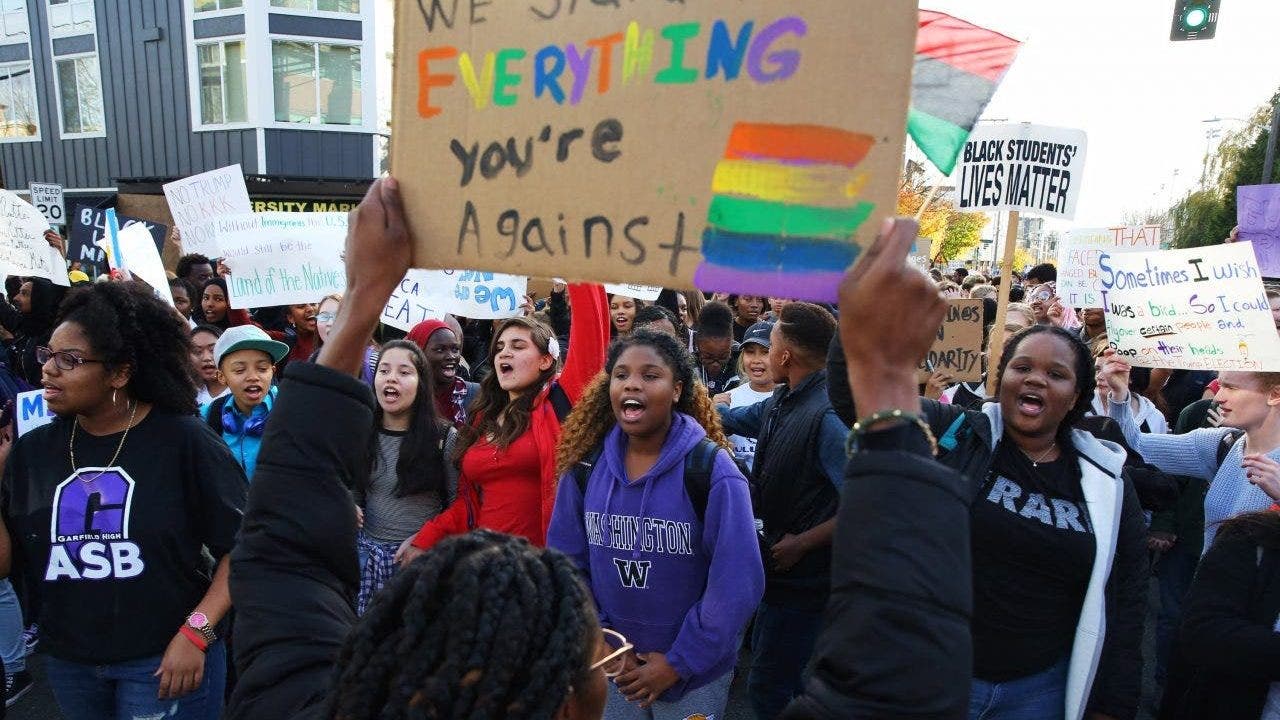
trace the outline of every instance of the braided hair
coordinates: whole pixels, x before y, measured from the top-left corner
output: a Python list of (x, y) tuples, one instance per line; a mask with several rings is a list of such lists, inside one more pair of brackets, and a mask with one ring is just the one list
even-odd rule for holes
[(403, 718), (540, 719), (553, 717), (573, 687), (582, 687), (588, 679), (598, 624), (592, 600), (573, 563), (556, 550), (535, 548), (524, 539), (482, 529), (446, 540), (396, 574), (379, 593), (348, 637), (338, 658), (331, 713), (333, 720), (395, 720)]
[(616, 423), (609, 392), (612, 373), (621, 354), (629, 348), (640, 346), (651, 348), (664, 360), (673, 373), (675, 381), (682, 384), (684, 389), (673, 409), (691, 416), (703, 427), (710, 439), (731, 452), (733, 447), (724, 434), (719, 416), (704, 384), (696, 380), (690, 354), (681, 342), (667, 334), (641, 328), (628, 336), (614, 341), (610, 347), (604, 369), (585, 389), (581, 398), (565, 421), (557, 448), (557, 473), (562, 474), (589, 454), (603, 439)]
[(131, 371), (126, 391), (130, 397), (165, 411), (190, 415), (196, 412), (195, 396), (198, 379), (191, 359), (192, 347), (189, 328), (170, 306), (158, 299), (150, 289), (136, 282), (108, 282), (73, 288), (61, 306), (57, 323), (71, 322), (77, 324), (108, 371), (128, 366)]
[(1093, 356), (1088, 347), (1078, 336), (1060, 327), (1049, 325), (1033, 325), (1022, 330), (1007, 341), (1000, 358), (997, 373), (997, 397), (999, 393), (1007, 366), (1022, 343), (1029, 338), (1039, 334), (1047, 333), (1063, 341), (1070, 349), (1073, 356), (1070, 363), (1076, 376), (1076, 401), (1063, 418), (1059, 426), (1057, 434), (1061, 438), (1067, 437), (1073, 428), (1091, 409), (1093, 396), (1095, 389), (1095, 370)]

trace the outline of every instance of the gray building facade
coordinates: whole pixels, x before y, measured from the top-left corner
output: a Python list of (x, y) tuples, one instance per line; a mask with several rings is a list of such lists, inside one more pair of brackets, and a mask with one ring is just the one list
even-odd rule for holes
[(112, 195), (123, 178), (178, 178), (238, 162), (246, 174), (330, 180), (364, 180), (376, 176), (376, 69), (374, 19), (376, 0), (0, 0), (0, 169), (5, 187), (21, 191), (32, 181), (64, 184), (70, 204), (76, 196)]

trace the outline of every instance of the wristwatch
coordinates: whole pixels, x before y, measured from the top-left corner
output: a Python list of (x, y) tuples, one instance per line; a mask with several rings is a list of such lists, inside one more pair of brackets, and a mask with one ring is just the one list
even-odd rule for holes
[(212, 625), (209, 622), (207, 616), (199, 612), (193, 612), (187, 618), (185, 624), (204, 638), (207, 643), (213, 643), (217, 638)]

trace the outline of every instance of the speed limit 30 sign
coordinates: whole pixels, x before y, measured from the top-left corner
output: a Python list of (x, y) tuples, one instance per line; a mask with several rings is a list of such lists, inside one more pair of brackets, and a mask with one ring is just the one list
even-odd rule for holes
[(30, 183), (31, 203), (41, 212), (51, 225), (61, 226), (67, 224), (63, 185), (44, 183)]

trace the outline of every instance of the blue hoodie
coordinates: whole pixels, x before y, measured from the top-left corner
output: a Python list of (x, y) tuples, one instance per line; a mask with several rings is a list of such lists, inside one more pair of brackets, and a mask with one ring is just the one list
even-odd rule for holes
[[(233, 432), (228, 430), (224, 426), (220, 436), (231, 450), (237, 461), (241, 465), (247, 479), (252, 480), (262, 439), (262, 433)], [(261, 418), (264, 424), (272, 409), (277, 393), (277, 387), (273, 385), (262, 402), (250, 412), (252, 418)], [(234, 397), (227, 394), (224, 409), (228, 408), (239, 419), (241, 428), (245, 427), (245, 417), (234, 403)], [(216, 400), (204, 404), (200, 409), (200, 417), (208, 422), (211, 409)]]
[(677, 412), (657, 463), (644, 476), (628, 483), (625, 471), (626, 435), (615, 426), (603, 440), (603, 453), (592, 471), (584, 498), (571, 473), (562, 476), (548, 533), (548, 544), (570, 555), (586, 575), (596, 601), (602, 624), (624, 634), (639, 653), (662, 652), (682, 679), (660, 698), (669, 702), (722, 676), (734, 666), (742, 632), (764, 593), (764, 572), (757, 543), (748, 484), (726, 451), (716, 453), (704, 523), (700, 521), (685, 491), (683, 474), (685, 458), (707, 434), (692, 417)]

